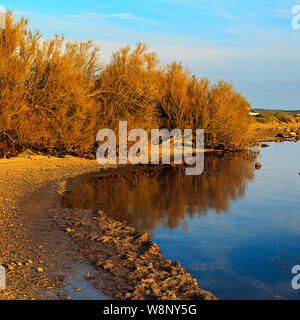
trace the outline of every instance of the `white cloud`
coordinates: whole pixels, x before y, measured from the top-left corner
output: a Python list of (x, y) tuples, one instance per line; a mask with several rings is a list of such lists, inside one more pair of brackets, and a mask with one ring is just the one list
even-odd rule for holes
[(283, 18), (287, 18), (292, 16), (291, 9), (290, 7), (290, 9), (284, 8), (275, 8), (273, 11), (273, 16), (276, 17)]
[(28, 12), (22, 12), (14, 11), (13, 13), (16, 15), (29, 15), (32, 13)]
[(79, 18), (98, 19), (103, 19), (112, 18), (121, 19), (132, 20), (136, 20), (140, 18), (136, 17), (129, 13), (125, 13), (107, 14), (89, 13), (81, 13), (83, 14), (76, 15), (72, 15), (73, 18)]

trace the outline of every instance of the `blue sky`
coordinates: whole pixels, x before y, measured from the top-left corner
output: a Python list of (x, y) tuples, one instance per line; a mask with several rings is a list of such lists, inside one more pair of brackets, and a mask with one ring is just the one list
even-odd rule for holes
[(101, 60), (107, 62), (112, 51), (117, 49), (122, 45), (129, 44), (133, 45), (139, 41), (146, 42), (160, 57), (163, 64), (175, 60), (180, 61), (199, 77), (208, 77), (214, 81), (221, 79), (231, 81), (235, 86), (249, 101), (253, 107), (267, 108), (300, 109), (300, 30), (295, 30), (290, 26), (293, 16), (291, 12), (293, 6), (300, 5), (300, 0), (242, 0), (179, 0), (101, 1), (91, 0), (87, 2), (72, 0), (51, 1), (47, 3), (35, 0), (0, 0), (0, 5), (15, 12), (18, 18), (22, 15), (28, 17), (32, 28), (40, 30), (47, 38), (57, 33), (64, 34), (68, 39), (77, 40), (92, 39), (101, 49)]

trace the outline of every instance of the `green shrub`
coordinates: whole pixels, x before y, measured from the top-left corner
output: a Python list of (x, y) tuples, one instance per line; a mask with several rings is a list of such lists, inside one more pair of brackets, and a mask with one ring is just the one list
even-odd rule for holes
[(273, 122), (278, 123), (290, 123), (292, 122), (292, 118), (283, 113), (277, 112), (264, 112), (266, 113), (262, 113), (256, 116), (255, 117), (256, 121), (260, 122), (261, 123), (269, 123)]

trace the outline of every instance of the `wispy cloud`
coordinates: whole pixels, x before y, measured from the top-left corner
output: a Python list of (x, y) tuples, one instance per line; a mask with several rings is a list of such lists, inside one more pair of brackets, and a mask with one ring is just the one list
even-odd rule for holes
[(129, 13), (123, 13), (107, 14), (89, 13), (81, 13), (83, 14), (73, 15), (72, 16), (73, 18), (98, 19), (107, 19), (112, 18), (119, 19), (132, 20), (136, 20), (141, 18), (136, 17), (133, 15)]
[(275, 17), (284, 18), (291, 17), (292, 13), (291, 12), (292, 9), (290, 8), (291, 9), (283, 8), (275, 8), (273, 11), (273, 16)]
[(29, 15), (32, 13), (30, 12), (24, 12), (14, 11), (13, 13), (16, 15)]

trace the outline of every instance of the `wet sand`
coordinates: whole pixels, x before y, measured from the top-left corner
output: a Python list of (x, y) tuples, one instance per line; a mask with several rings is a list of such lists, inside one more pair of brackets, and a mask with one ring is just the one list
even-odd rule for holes
[[(87, 286), (93, 286), (111, 298), (122, 299), (216, 299), (212, 294), (199, 288), (196, 280), (177, 263), (162, 257), (156, 244), (150, 241), (148, 234), (144, 234), (122, 223), (109, 218), (102, 211), (62, 209), (59, 204), (62, 194), (75, 183), (85, 178), (86, 174), (107, 170), (95, 161), (70, 157), (58, 158), (26, 154), (12, 159), (0, 159), (0, 263), (6, 267), (7, 275), (7, 289), (0, 291), (0, 299), (73, 299), (74, 297), (67, 282), (84, 270), (92, 267), (96, 273), (86, 275)], [(85, 298), (83, 287), (75, 291), (81, 293), (81, 298)]]

